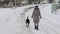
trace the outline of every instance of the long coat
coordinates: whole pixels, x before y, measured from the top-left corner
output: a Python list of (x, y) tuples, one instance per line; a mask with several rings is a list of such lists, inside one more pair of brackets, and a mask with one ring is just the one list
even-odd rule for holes
[(35, 7), (32, 15), (33, 21), (35, 23), (39, 23), (39, 20), (41, 17), (40, 11), (38, 7)]

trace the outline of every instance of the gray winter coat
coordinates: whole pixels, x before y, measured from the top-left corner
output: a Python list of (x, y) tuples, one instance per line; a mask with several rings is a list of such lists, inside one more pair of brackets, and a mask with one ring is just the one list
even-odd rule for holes
[(39, 20), (41, 17), (40, 11), (38, 7), (35, 7), (32, 15), (33, 21), (35, 23), (39, 23)]

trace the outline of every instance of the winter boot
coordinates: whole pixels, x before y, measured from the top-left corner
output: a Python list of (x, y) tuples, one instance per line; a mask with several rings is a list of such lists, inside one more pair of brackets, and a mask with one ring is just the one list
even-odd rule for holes
[(36, 25), (35, 28), (36, 30)]
[(36, 30), (38, 30), (38, 26), (36, 26)]

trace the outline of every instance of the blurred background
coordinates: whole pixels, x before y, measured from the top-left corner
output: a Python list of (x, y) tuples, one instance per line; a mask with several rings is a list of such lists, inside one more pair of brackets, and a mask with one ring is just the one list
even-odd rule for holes
[(27, 5), (36, 4), (41, 4), (52, 3), (60, 3), (60, 0), (0, 0), (0, 7), (6, 8), (11, 7), (18, 7)]

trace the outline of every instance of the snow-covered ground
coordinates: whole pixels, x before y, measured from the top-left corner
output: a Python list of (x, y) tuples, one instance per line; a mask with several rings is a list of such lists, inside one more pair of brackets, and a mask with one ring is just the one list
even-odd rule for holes
[[(38, 5), (41, 12), (42, 18), (40, 21), (39, 26), (39, 30), (38, 31), (34, 29), (34, 25), (33, 20), (31, 17), (32, 13), (34, 9), (34, 6), (36, 5), (32, 5), (21, 7), (19, 7), (15, 9), (9, 8), (0, 8), (0, 34), (60, 34), (60, 22), (59, 24), (60, 20), (60, 16), (56, 15), (51, 13), (51, 4), (43, 4), (45, 5), (41, 4), (39, 5)], [(27, 16), (29, 16), (30, 22), (31, 20), (30, 26), (31, 27), (27, 28), (26, 27), (25, 21)]]

